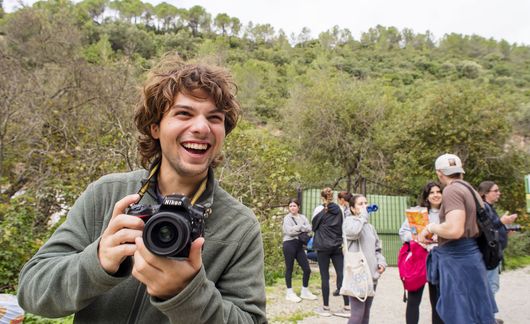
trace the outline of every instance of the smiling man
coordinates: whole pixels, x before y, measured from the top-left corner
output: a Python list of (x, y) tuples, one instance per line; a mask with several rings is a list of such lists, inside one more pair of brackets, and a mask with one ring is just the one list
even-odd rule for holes
[[(90, 185), (72, 207), (67, 219), (21, 271), (18, 296), (19, 302), (26, 311), (48, 317), (60, 317), (75, 313), (75, 323), (266, 323), (262, 243), (259, 224), (253, 212), (222, 189), (214, 178), (213, 169), (219, 160), (225, 136), (233, 130), (238, 120), (240, 108), (235, 98), (235, 86), (227, 72), (217, 67), (183, 63), (178, 57), (168, 56), (150, 72), (134, 116), (135, 123), (140, 133), (138, 146), (143, 170), (105, 176)], [(183, 244), (187, 247), (185, 255), (162, 256), (160, 250), (170, 244), (178, 244), (171, 240), (184, 232), (178, 228), (149, 226), (152, 220), (168, 211), (174, 212), (171, 217), (178, 218), (183, 227), (196, 235)], [(126, 208), (148, 206), (134, 217)], [(145, 225), (142, 216), (146, 209), (151, 218)], [(153, 241), (147, 234), (147, 227), (155, 233)]]

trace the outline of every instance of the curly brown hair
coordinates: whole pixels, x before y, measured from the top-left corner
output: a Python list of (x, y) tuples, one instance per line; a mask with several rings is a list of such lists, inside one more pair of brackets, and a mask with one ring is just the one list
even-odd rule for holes
[(197, 98), (196, 90), (201, 90), (214, 101), (216, 107), (225, 112), (225, 130), (226, 136), (234, 129), (238, 121), (241, 109), (239, 103), (235, 97), (237, 91), (237, 87), (229, 73), (223, 68), (201, 64), (193, 64), (185, 63), (178, 55), (166, 55), (149, 73), (141, 91), (141, 97), (137, 103), (134, 115), (134, 122), (139, 132), (138, 143), (138, 149), (141, 165), (146, 169), (162, 155), (159, 140), (153, 138), (151, 134), (151, 124), (159, 124), (165, 112), (173, 106), (178, 93), (183, 93)]

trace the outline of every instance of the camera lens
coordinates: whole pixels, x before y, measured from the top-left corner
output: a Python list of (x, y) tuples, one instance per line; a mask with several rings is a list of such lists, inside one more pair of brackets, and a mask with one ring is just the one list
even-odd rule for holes
[(170, 243), (174, 238), (174, 229), (167, 225), (162, 225), (158, 231), (159, 238), (160, 242), (165, 243)]
[(153, 215), (145, 225), (143, 235), (144, 242), (147, 248), (154, 254), (162, 256), (175, 256), (186, 247), (190, 239), (191, 233), (190, 225), (186, 218), (176, 213), (166, 211)]

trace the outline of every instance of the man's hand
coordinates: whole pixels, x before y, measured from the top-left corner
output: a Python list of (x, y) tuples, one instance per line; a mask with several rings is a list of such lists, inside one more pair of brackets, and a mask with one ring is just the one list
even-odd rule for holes
[(116, 203), (113, 212), (112, 217), (100, 240), (98, 248), (98, 258), (100, 263), (105, 271), (110, 274), (115, 274), (118, 270), (120, 265), (127, 256), (131, 256), (136, 252), (135, 237), (142, 237), (142, 232), (144, 225), (143, 221), (139, 218), (123, 214), (126, 208), (131, 204), (135, 203), (139, 198), (139, 194), (134, 194), (125, 197)]
[(429, 244), (433, 243), (432, 237), (432, 233), (430, 233), (426, 226), (418, 235), (417, 241), (423, 244)]
[(386, 268), (382, 265), (378, 265), (378, 267), (377, 272), (381, 274), (385, 271)]
[(182, 260), (178, 260), (157, 256), (151, 253), (145, 246), (142, 237), (136, 237), (136, 243), (137, 249), (134, 255), (134, 264), (132, 274), (138, 280), (146, 285), (148, 294), (164, 300), (172, 298), (182, 291), (191, 281), (199, 271), (202, 265), (202, 259), (201, 250), (204, 243), (204, 238), (199, 238), (192, 242), (188, 259)]

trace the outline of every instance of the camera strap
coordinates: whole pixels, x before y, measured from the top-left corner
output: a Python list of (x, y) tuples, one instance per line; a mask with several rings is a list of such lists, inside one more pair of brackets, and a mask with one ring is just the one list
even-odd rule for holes
[[(152, 178), (157, 172), (159, 168), (161, 162), (157, 162), (152, 168), (148, 177), (143, 185), (137, 193), (140, 197), (139, 201), (141, 200), (147, 191)], [(205, 177), (201, 183), (197, 191), (194, 195), (191, 201), (191, 203), (193, 206), (205, 190), (206, 189), (207, 179), (209, 177)]]
[(191, 201), (191, 204), (194, 205), (195, 205), (196, 202), (205, 190), (206, 189), (207, 179), (209, 177), (205, 177), (201, 183), (201, 184), (197, 191), (194, 195)]
[(137, 201), (139, 202), (142, 199), (149, 187), (151, 179), (157, 172), (160, 164), (160, 162), (157, 162), (152, 168), (148, 177), (145, 181), (145, 182), (137, 193), (140, 197), (141, 198)]

